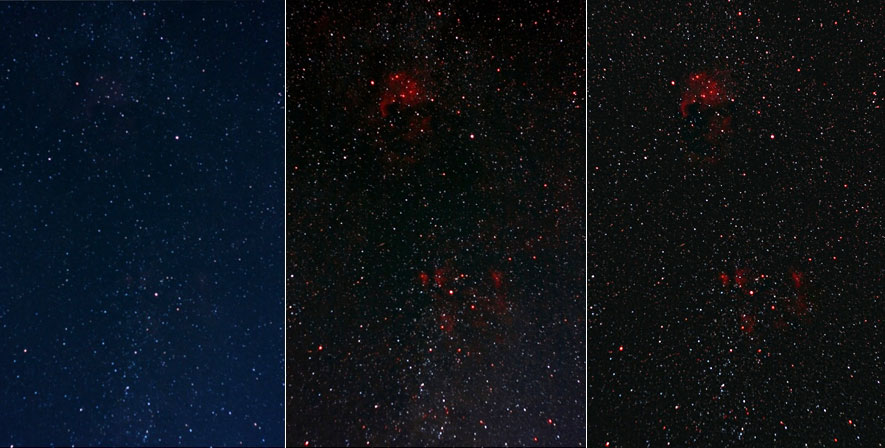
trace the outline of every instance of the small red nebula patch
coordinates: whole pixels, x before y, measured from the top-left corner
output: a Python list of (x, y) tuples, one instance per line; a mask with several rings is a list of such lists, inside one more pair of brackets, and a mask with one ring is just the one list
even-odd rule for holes
[(419, 279), (423, 287), (427, 287), (429, 284), (430, 279), (428, 274), (427, 273), (423, 271), (419, 273)]
[(724, 272), (719, 274), (719, 279), (723, 287), (727, 287), (729, 284), (730, 280), (729, 276), (725, 273)]
[(495, 289), (499, 289), (502, 287), (503, 281), (503, 275), (500, 271), (492, 270), (491, 270), (490, 274), (493, 281), (493, 282)]
[(756, 319), (754, 315), (750, 314), (741, 314), (741, 321), (740, 325), (741, 330), (750, 335), (754, 330)]
[(728, 98), (723, 86), (723, 81), (706, 72), (698, 72), (690, 75), (687, 81), (685, 90), (683, 93), (680, 108), (683, 117), (688, 117), (688, 107), (693, 104), (697, 104), (703, 109), (715, 108), (724, 104)]
[(436, 286), (441, 288), (444, 287), (446, 281), (445, 276), (445, 272), (442, 268), (438, 268), (435, 270), (434, 277), (434, 281), (436, 285)]
[(803, 284), (804, 275), (802, 272), (791, 270), (790, 274), (793, 286), (797, 290), (801, 288)]
[(386, 88), (381, 97), (380, 104), (381, 114), (385, 117), (390, 113), (390, 109), (393, 104), (398, 104), (404, 106), (413, 106), (425, 101), (425, 96), (423, 91), (416, 80), (407, 74), (402, 72), (398, 72), (392, 74), (387, 77)]
[(748, 281), (747, 277), (748, 273), (746, 269), (739, 269), (735, 272), (735, 276), (734, 280), (739, 288), (743, 288), (747, 285)]

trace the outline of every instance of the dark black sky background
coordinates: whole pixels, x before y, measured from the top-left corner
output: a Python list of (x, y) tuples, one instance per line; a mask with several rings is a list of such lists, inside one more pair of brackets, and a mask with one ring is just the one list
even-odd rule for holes
[(396, 2), (372, 2), (356, 8), (332, 2), (288, 5), (288, 131), (287, 164), (288, 332), (287, 435), (291, 445), (494, 445), (583, 446), (585, 437), (584, 300), (584, 51), (583, 4), (562, 2)]
[(866, 2), (812, 2), (818, 6), (780, 9), (767, 2), (648, 2), (641, 8), (593, 1), (589, 11), (589, 360), (589, 446), (881, 446), (885, 437), (882, 300), (883, 244), (881, 156), (883, 49), (881, 4)]
[(52, 3), (0, 5), (0, 348), (0, 439), (8, 445), (280, 445), (283, 441), (283, 150), (283, 6), (279, 3)]

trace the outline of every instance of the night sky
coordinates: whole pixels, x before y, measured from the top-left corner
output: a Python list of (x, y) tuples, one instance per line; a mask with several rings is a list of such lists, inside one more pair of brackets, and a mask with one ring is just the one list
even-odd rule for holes
[(339, 2), (4, 3), (0, 8), (0, 443), (11, 445), (226, 446), (294, 446), (391, 446), (797, 447), (885, 445), (885, 389), (883, 385), (885, 226), (882, 219), (882, 148), (883, 8), (875, 2), (814, 2), (815, 6), (781, 8), (772, 2), (648, 2), (641, 8), (614, 2), (581, 2), (399, 0), (352, 5)]
[(883, 386), (883, 302), (882, 142), (883, 12), (879, 2), (806, 2), (821, 6), (778, 10), (767, 2), (647, 2), (643, 9), (612, 2), (592, 2), (589, 11), (589, 188), (589, 447), (881, 446), (885, 440), (885, 390)]
[(284, 250), (283, 99), (284, 11), (282, 3), (62, 3), (0, 4), (0, 338), (0, 440), (7, 445), (281, 445), (283, 441), (283, 302)]
[(500, 2), (370, 2), (357, 8), (324, 2), (289, 3), (287, 27), (287, 251), (287, 436), (292, 446), (401, 445), (584, 446), (585, 434), (585, 184), (584, 11), (582, 2)]

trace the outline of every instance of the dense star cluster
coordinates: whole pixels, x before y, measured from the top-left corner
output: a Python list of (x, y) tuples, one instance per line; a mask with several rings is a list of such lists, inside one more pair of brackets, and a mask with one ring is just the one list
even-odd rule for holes
[(0, 4), (0, 223), (0, 440), (7, 446), (64, 446), (281, 445), (283, 441), (283, 144), (283, 5), (248, 3), (48, 3)]
[(767, 2), (716, 2), (648, 3), (642, 9), (612, 2), (594, 2), (589, 10), (589, 216), (589, 447), (670, 446), (881, 446), (885, 437), (885, 390), (883, 386), (883, 223), (881, 217), (881, 166), (883, 14), (879, 3), (815, 2), (813, 7), (778, 9)]
[(320, 2), (288, 4), (287, 293), (287, 442), (297, 445), (494, 445), (583, 446), (585, 430), (585, 311), (584, 34), (582, 5), (551, 2), (374, 2), (354, 8)]

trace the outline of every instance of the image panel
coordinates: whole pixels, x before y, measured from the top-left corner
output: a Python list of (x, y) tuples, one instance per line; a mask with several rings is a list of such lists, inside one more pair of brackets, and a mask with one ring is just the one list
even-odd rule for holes
[(882, 446), (885, 424), (882, 399), (883, 309), (881, 300), (883, 233), (879, 188), (882, 183), (881, 145), (882, 5), (815, 3), (783, 8), (771, 2), (648, 2), (640, 8), (613, 2), (590, 2), (588, 23), (589, 199), (589, 446), (610, 447), (660, 446), (736, 447), (751, 446)]
[(335, 2), (290, 2), (287, 7), (287, 442), (291, 446), (393, 445), (398, 446), (585, 446), (585, 96), (584, 2), (395, 2), (368, 2), (355, 9)]
[(284, 5), (280, 2), (36, 2), (0, 4), (0, 291), (0, 440), (10, 446), (280, 446), (284, 440), (284, 52)]

